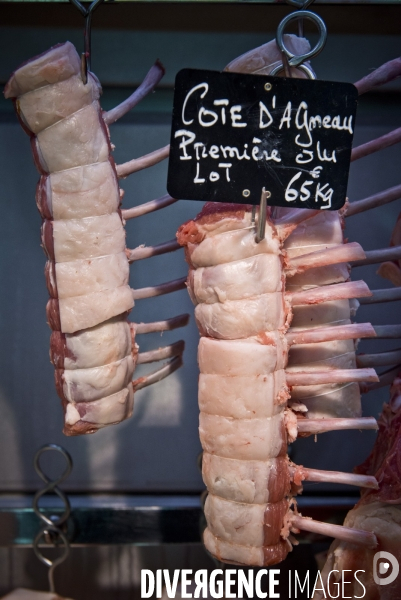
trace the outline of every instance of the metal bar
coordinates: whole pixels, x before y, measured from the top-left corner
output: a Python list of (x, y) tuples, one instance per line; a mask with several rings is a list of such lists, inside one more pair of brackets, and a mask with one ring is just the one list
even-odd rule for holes
[[(66, 534), (72, 546), (112, 545), (116, 544), (147, 545), (193, 543), (201, 543), (203, 516), (199, 495), (175, 496), (161, 496), (129, 495), (125, 496), (95, 495), (70, 495), (71, 507), (70, 525)], [(32, 547), (40, 522), (31, 507), (32, 495), (5, 495), (0, 497), (0, 547), (13, 546)], [(346, 494), (346, 496), (304, 496), (297, 499), (298, 506), (306, 514), (315, 518), (325, 518), (326, 514), (339, 513), (339, 523), (344, 517), (346, 512), (355, 505), (359, 496)], [(54, 507), (54, 499), (49, 497), (42, 505), (48, 515), (58, 515), (63, 509)]]

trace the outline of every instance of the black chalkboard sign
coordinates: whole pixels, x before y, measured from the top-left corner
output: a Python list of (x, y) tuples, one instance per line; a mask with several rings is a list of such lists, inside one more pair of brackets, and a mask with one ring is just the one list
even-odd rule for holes
[(263, 186), (271, 193), (268, 203), (277, 206), (337, 210), (342, 207), (345, 201), (357, 103), (357, 90), (352, 84), (324, 81), (185, 69), (176, 76), (167, 189), (170, 195), (179, 199), (258, 204)]

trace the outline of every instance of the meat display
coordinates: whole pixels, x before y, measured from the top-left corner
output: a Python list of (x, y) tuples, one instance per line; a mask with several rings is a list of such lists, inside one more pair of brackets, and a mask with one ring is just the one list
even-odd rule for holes
[[(390, 391), (390, 402), (384, 405), (379, 421), (379, 432), (372, 453), (365, 462), (356, 469), (358, 473), (374, 475), (378, 482), (378, 489), (363, 492), (360, 501), (348, 514), (344, 524), (349, 527), (357, 527), (364, 530), (374, 532), (379, 543), (376, 550), (366, 548), (362, 551), (347, 543), (337, 540), (331, 545), (322, 575), (326, 590), (332, 591), (341, 580), (340, 573), (346, 570), (353, 571), (360, 570), (358, 577), (366, 590), (363, 597), (369, 600), (394, 600), (401, 596), (401, 587), (400, 578), (396, 577), (393, 582), (383, 585), (375, 581), (373, 570), (380, 568), (374, 560), (375, 552), (390, 552), (401, 564), (401, 467), (400, 463), (401, 449), (401, 377), (396, 377)], [(354, 581), (343, 585), (347, 597), (359, 597), (364, 590)], [(314, 600), (321, 600), (324, 596), (323, 591), (315, 593)], [(387, 563), (387, 569), (391, 563)]]
[[(376, 428), (375, 418), (353, 418), (304, 419), (307, 407), (298, 403), (296, 412), (289, 407), (290, 387), (359, 381), (374, 381), (378, 378), (372, 369), (339, 369), (332, 366), (294, 371), (286, 371), (288, 348), (294, 342), (298, 345), (329, 342), (337, 339), (335, 327), (316, 328), (300, 332), (289, 329), (293, 307), (313, 305), (370, 295), (364, 282), (347, 282), (295, 292), (286, 292), (286, 271), (292, 273), (352, 259), (364, 253), (358, 244), (343, 244), (336, 252), (325, 250), (305, 254), (292, 261), (284, 256), (283, 242), (300, 223), (313, 216), (314, 212), (297, 210), (281, 219), (267, 217), (265, 238), (257, 244), (251, 206), (208, 203), (195, 219), (181, 226), (177, 234), (178, 242), (185, 247), (190, 269), (187, 286), (195, 305), (195, 318), (201, 334), (198, 356), (200, 372), (199, 384), (200, 436), (203, 449), (203, 476), (209, 492), (204, 508), (208, 526), (203, 537), (207, 549), (220, 560), (248, 565), (268, 566), (284, 559), (291, 547), (290, 532), (295, 521), (301, 527), (304, 521), (291, 510), (291, 480), (299, 484), (302, 479), (321, 480), (323, 476), (335, 481), (338, 474), (309, 473), (292, 465), (287, 458), (287, 444), (301, 434), (315, 433), (342, 428)], [(341, 326), (342, 339), (375, 335), (370, 324), (349, 325)], [(376, 486), (375, 479), (354, 480), (355, 485)], [(374, 544), (374, 539), (362, 536), (361, 543)]]
[[(123, 193), (118, 184), (119, 178), (157, 163), (168, 156), (168, 147), (121, 165), (115, 165), (112, 157), (108, 126), (123, 115), (156, 86), (165, 71), (158, 62), (153, 66), (143, 82), (130, 98), (109, 112), (102, 112), (99, 102), (101, 87), (95, 75), (89, 72), (85, 84), (81, 72), (81, 61), (73, 45), (68, 42), (56, 46), (20, 66), (11, 77), (5, 87), (5, 98), (12, 98), (22, 127), (30, 135), (35, 165), (41, 174), (36, 193), (37, 206), (43, 219), (42, 232), (42, 245), (48, 259), (44, 273), (50, 297), (47, 307), (47, 317), (51, 330), (50, 357), (55, 369), (56, 389), (62, 401), (65, 414), (64, 433), (68, 435), (92, 433), (107, 425), (120, 422), (132, 415), (134, 391), (161, 379), (179, 367), (182, 362), (183, 342), (139, 355), (136, 334), (171, 329), (185, 325), (189, 319), (187, 315), (155, 323), (137, 325), (126, 320), (135, 300), (170, 292), (182, 288), (184, 284), (182, 280), (134, 291), (129, 284), (129, 262), (179, 248), (175, 241), (152, 248), (125, 249), (124, 221), (164, 207), (175, 201), (167, 196), (125, 211), (120, 209)], [(149, 362), (170, 358), (170, 362), (154, 373), (132, 382), (132, 377), (137, 363)]]
[[(369, 324), (351, 324), (359, 300), (376, 302), (382, 291), (371, 293), (362, 281), (349, 281), (351, 263), (357, 266), (382, 261), (387, 249), (364, 253), (359, 244), (344, 244), (344, 213), (350, 216), (401, 197), (401, 191), (393, 188), (379, 195), (351, 204), (340, 212), (272, 209), (267, 217), (265, 238), (256, 243), (256, 225), (251, 206), (208, 203), (196, 218), (180, 227), (177, 234), (178, 242), (185, 247), (189, 271), (187, 287), (195, 306), (195, 317), (201, 336), (198, 353), (199, 373), (200, 436), (203, 449), (203, 477), (208, 490), (205, 506), (207, 525), (203, 540), (210, 553), (221, 561), (243, 565), (268, 566), (282, 561), (293, 546), (293, 534), (302, 529), (327, 535), (367, 548), (376, 548), (375, 535), (356, 526), (342, 528), (299, 516), (293, 496), (302, 480), (342, 482), (377, 489), (374, 474), (358, 475), (311, 470), (292, 464), (287, 457), (287, 444), (298, 437), (338, 429), (377, 428), (375, 419), (361, 417), (360, 393), (386, 384), (387, 375), (379, 380), (375, 372), (358, 363), (355, 354), (355, 340), (364, 337), (391, 337), (390, 325), (374, 328)], [(271, 42), (231, 62), (227, 70), (268, 75), (281, 58), (275, 43)], [(358, 84), (360, 93), (395, 77), (400, 71), (400, 60), (382, 67)], [(394, 137), (353, 149), (354, 160), (394, 142)], [(286, 46), (297, 55), (309, 50), (306, 40), (287, 35)], [(294, 68), (293, 75), (301, 76)]]

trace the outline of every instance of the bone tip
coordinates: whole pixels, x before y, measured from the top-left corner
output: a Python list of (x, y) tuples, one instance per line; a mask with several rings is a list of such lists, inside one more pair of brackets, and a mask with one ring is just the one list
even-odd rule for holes
[(166, 71), (164, 66), (158, 57), (155, 62), (155, 66), (159, 68), (162, 72), (162, 76), (164, 76)]
[(183, 315), (182, 320), (184, 326), (188, 324), (190, 319), (190, 315), (191, 314), (187, 313)]

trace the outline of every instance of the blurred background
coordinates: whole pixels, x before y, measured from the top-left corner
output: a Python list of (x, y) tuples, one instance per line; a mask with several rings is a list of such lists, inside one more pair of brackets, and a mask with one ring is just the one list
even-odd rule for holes
[[(48, 442), (64, 445), (74, 460), (74, 472), (63, 485), (77, 506), (123, 509), (132, 506), (179, 506), (199, 512), (199, 496), (204, 488), (196, 462), (199, 454), (197, 391), (198, 373), (196, 355), (198, 336), (186, 290), (137, 302), (130, 316), (133, 321), (154, 321), (189, 312), (192, 320), (185, 329), (139, 337), (141, 351), (185, 338), (184, 367), (166, 379), (136, 394), (134, 416), (128, 421), (85, 437), (67, 438), (62, 435), (63, 417), (48, 356), (49, 335), (45, 312), (47, 294), (43, 273), (45, 258), (40, 246), (40, 218), (35, 205), (34, 195), (38, 174), (34, 168), (28, 139), (17, 122), (11, 101), (0, 100), (0, 406), (0, 521), (4, 536), (0, 530), (0, 594), (19, 586), (46, 589), (46, 569), (35, 559), (31, 548), (20, 548), (8, 529), (10, 508), (20, 509), (30, 506), (32, 494), (42, 485), (31, 464), (37, 448)], [(110, 129), (116, 163), (121, 163), (168, 144), (175, 73), (185, 67), (220, 70), (235, 57), (274, 38), (277, 24), (293, 8), (276, 3), (152, 2), (115, 1), (101, 4), (92, 18), (92, 67), (103, 87), (102, 107), (108, 110), (134, 91), (156, 58), (164, 64), (167, 72), (158, 89)], [(216, 567), (199, 543), (115, 546), (110, 538), (93, 547), (73, 549), (70, 559), (56, 573), (59, 593), (79, 600), (139, 598), (139, 569)], [(327, 46), (312, 64), (320, 79), (354, 82), (400, 53), (401, 6), (394, 2), (316, 2), (312, 7), (328, 24)], [(22, 62), (59, 42), (70, 40), (81, 53), (83, 46), (83, 19), (75, 7), (63, 2), (11, 2), (0, 2), (0, 83), (4, 85), (12, 71)], [(350, 471), (370, 453), (375, 433), (351, 431), (326, 434), (296, 441), (291, 450), (292, 461), (309, 467)], [(401, 125), (401, 80), (361, 97), (354, 146), (375, 138)], [(353, 202), (400, 183), (401, 148), (398, 144), (351, 165), (348, 195)], [(197, 214), (203, 205), (194, 201), (180, 201), (170, 207), (127, 223), (127, 248), (172, 240), (179, 225)], [(400, 207), (399, 201), (348, 219), (345, 237), (361, 243), (365, 250), (387, 247)], [(153, 285), (186, 275), (186, 264), (181, 251), (137, 262), (131, 268), (131, 286), (137, 288)], [(167, 161), (122, 180), (124, 209), (166, 194)], [(327, 497), (340, 509), (353, 503), (357, 493), (348, 487), (308, 484), (303, 495), (312, 502)], [(356, 320), (382, 324), (400, 323), (398, 302), (361, 307)], [(324, 547), (302, 544), (290, 558), (286, 568), (294, 568), (294, 564), (317, 568), (312, 556)], [(363, 398), (364, 416), (377, 416), (389, 395), (386, 387)], [(372, 289), (392, 286), (376, 275), (377, 265), (355, 269), (353, 278), (363, 278)], [(361, 351), (378, 351), (397, 347), (396, 341), (363, 341)], [(60, 465), (48, 460), (45, 468), (56, 471)], [(306, 29), (312, 44), (315, 36)], [(6, 547), (11, 539), (16, 547)]]

